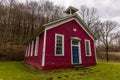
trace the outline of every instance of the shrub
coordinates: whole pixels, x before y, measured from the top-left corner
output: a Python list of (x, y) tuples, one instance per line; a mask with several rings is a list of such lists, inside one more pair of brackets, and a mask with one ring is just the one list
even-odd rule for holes
[(4, 50), (1, 49), (0, 52), (0, 60), (5, 61), (9, 61), (7, 60), (12, 61), (22, 61), (24, 59), (25, 47), (24, 45), (18, 46), (19, 45), (15, 46), (15, 44), (13, 48), (13, 46), (9, 47), (8, 47)]

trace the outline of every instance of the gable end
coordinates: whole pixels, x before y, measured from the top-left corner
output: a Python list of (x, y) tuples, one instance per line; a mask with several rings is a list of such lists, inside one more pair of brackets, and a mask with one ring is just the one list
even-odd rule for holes
[(71, 21), (73, 20), (77, 21), (75, 22), (78, 23), (79, 26), (91, 37), (91, 39), (95, 40), (97, 38), (95, 38), (90, 34), (88, 30), (87, 31), (83, 24), (81, 24), (81, 22), (76, 18), (70, 18), (70, 19), (63, 21), (59, 23), (54, 24), (50, 26), (46, 26), (46, 30), (54, 29), (52, 28), (58, 27), (58, 26)]

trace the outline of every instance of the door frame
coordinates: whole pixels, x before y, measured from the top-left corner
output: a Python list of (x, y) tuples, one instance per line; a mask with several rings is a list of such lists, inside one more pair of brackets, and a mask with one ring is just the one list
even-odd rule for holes
[[(80, 43), (81, 39), (77, 37), (71, 37), (71, 64), (82, 64), (82, 63), (81, 50), (81, 44)], [(76, 46), (77, 45), (73, 45), (72, 42), (74, 39), (78, 40), (79, 42), (78, 41), (78, 46), (79, 50), (78, 48), (79, 52), (78, 50), (79, 59), (79, 63), (73, 63), (73, 55), (72, 50), (72, 46)]]

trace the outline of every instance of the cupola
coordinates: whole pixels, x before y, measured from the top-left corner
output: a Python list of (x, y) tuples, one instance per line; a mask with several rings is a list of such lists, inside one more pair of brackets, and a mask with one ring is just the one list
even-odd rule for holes
[(69, 14), (73, 14), (77, 12), (79, 10), (71, 6), (69, 6), (64, 12), (64, 13)]

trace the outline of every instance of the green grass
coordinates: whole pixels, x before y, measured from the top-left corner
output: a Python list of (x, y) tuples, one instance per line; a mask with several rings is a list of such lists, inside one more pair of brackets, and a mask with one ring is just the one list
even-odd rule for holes
[[(50, 71), (41, 71), (37, 69), (30, 67), (27, 65), (23, 63), (25, 62), (0, 62), (0, 80), (47, 80), (47, 78), (51, 78), (52, 76), (53, 80), (120, 80), (120, 63), (116, 62), (97, 62), (99, 63), (95, 66), (89, 67), (90, 69), (89, 71), (85, 71), (85, 72), (81, 70), (66, 69), (62, 69)], [(58, 78), (59, 77), (61, 78)]]

